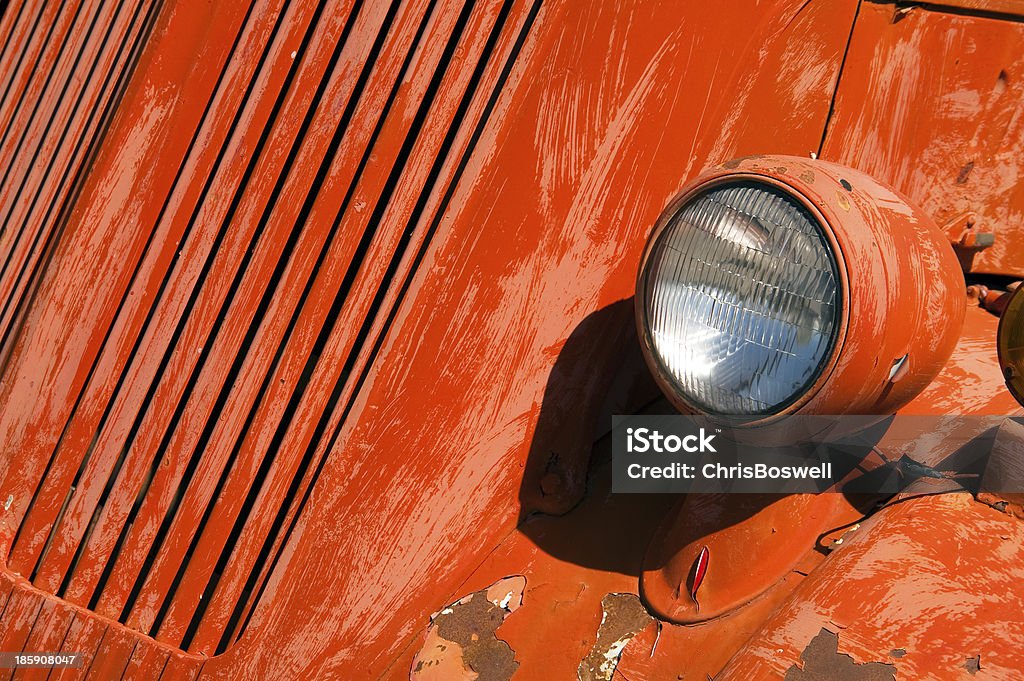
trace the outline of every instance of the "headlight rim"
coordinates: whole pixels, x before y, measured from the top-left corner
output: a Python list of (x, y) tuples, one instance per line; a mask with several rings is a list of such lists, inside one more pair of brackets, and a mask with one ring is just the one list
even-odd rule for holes
[(997, 358), (1007, 389), (1018, 403), (1024, 405), (1024, 377), (1021, 373), (1020, 368), (1023, 359), (1018, 349), (1019, 340), (1014, 336), (1013, 326), (1019, 327), (1024, 311), (1024, 284), (1005, 294), (1007, 302), (1000, 315), (996, 334)]
[[(740, 421), (740, 425), (752, 427), (762, 426), (797, 412), (809, 403), (832, 376), (846, 342), (850, 313), (850, 280), (842, 243), (838, 238), (826, 206), (811, 199), (815, 192), (790, 176), (783, 180), (767, 173), (749, 170), (735, 171), (720, 168), (697, 178), (682, 189), (668, 204), (659, 217), (644, 246), (636, 278), (634, 311), (638, 334), (645, 362), (659, 387), (673, 405), (683, 413), (705, 415), (724, 420)], [(835, 334), (827, 355), (822, 363), (814, 381), (798, 396), (773, 413), (744, 416), (711, 413), (688, 400), (679, 388), (671, 374), (659, 359), (645, 319), (646, 283), (649, 261), (653, 248), (673, 218), (683, 206), (701, 194), (720, 185), (731, 184), (745, 181), (766, 185), (783, 192), (803, 206), (821, 228), (836, 264), (839, 309)]]

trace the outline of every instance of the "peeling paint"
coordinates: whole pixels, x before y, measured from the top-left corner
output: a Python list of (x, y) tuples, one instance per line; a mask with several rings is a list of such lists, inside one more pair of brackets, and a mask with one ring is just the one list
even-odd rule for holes
[(526, 581), (524, 576), (512, 576), (501, 580), (487, 588), (470, 594), (451, 604), (432, 616), (423, 646), (414, 658), (410, 675), (411, 681), (452, 680), (505, 681), (513, 676), (519, 665), (509, 644), (495, 636), (495, 632), (504, 619), (521, 606)]
[(594, 646), (578, 666), (578, 677), (580, 681), (610, 681), (613, 677), (623, 650), (628, 643), (654, 620), (648, 613), (635, 594), (611, 593), (602, 598), (602, 618)]
[[(992, 225), (1019, 225), (1024, 203), (1020, 174), (1022, 116), (1019, 109), (1024, 93), (1019, 79), (1003, 77), (1021, 70), (1021, 23), (946, 12), (897, 13), (895, 27), (892, 4), (862, 3), (821, 157), (858, 168), (906, 195), (940, 223), (969, 210), (976, 212), (980, 221)], [(1020, 270), (1020, 230), (1002, 229), (993, 246), (978, 254), (970, 265), (974, 272), (1012, 275)]]
[(786, 681), (817, 681), (821, 679), (829, 679), (835, 681), (893, 681), (897, 675), (895, 665), (876, 662), (859, 664), (850, 656), (838, 652), (838, 635), (826, 629), (822, 628), (817, 636), (813, 638), (801, 654), (803, 664), (802, 668), (795, 664), (788, 669), (785, 676)]

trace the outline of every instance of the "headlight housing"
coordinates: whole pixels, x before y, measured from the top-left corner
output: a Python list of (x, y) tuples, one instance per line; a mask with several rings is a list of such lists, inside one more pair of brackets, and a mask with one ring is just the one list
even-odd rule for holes
[(965, 309), (963, 275), (949, 242), (928, 216), (890, 189), (856, 170), (817, 160), (779, 156), (735, 160), (698, 178), (665, 210), (649, 240), (638, 275), (636, 305), (638, 328), (647, 362), (666, 395), (684, 412), (739, 416), (749, 423), (763, 423), (785, 413), (890, 414), (918, 394), (948, 361), (961, 328)]

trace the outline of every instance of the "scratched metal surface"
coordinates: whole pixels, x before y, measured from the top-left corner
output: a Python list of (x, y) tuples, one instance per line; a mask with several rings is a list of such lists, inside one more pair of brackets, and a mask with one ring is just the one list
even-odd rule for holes
[[(978, 230), (996, 234), (994, 246), (976, 255), (973, 271), (1024, 276), (1024, 236), (1019, 227), (1024, 221), (1024, 183), (1020, 182), (1024, 152), (1024, 22), (917, 7), (895, 16), (892, 4), (862, 3), (821, 157), (858, 168), (904, 192), (942, 226), (960, 214), (973, 210), (979, 217)], [(1005, 3), (1019, 13), (1023, 8), (1019, 3)]]
[[(488, 108), (534, 9), (531, 4), (471, 3), (338, 5), (168, 6), (161, 17), (50, 262), (9, 354), (3, 391), (5, 450), (23, 452), (23, 459), (5, 458), (5, 487), (13, 498), (3, 529), (9, 571), (30, 578), (36, 587), (171, 644), (209, 654), (226, 647), (256, 592), (251, 586), (265, 569), (272, 542), (281, 542), (315, 470), (317, 447), (324, 450), (354, 386), (374, 336), (369, 311), (396, 293), (386, 288), (407, 273)], [(12, 408), (39, 381), (45, 392), (22, 410)]]
[(0, 81), (0, 276), (0, 338), (6, 347), (20, 308), (24, 304), (35, 273), (43, 266), (43, 254), (55, 237), (55, 227), (70, 208), (83, 167), (115, 107), (158, 7), (150, 0), (124, 3), (74, 2), (64, 3), (16, 2), (6, 8), (0, 27), (0, 61), (4, 66)]
[[(1017, 518), (978, 503), (969, 494), (945, 494), (918, 498), (886, 508), (848, 537), (849, 541), (799, 586), (788, 603), (775, 612), (740, 650), (717, 679), (777, 678), (796, 662), (813, 637), (824, 628), (838, 634), (838, 653), (861, 665), (874, 661), (892, 664), (899, 678), (930, 679), (1019, 679), (1024, 645), (1020, 607), (1021, 556), (1024, 528)], [(968, 659), (980, 657), (980, 671), (969, 672)]]
[[(351, 0), (164, 3), (119, 4), (83, 3), (118, 40), (90, 48), (99, 32), (75, 14), (80, 3), (12, 2), (0, 20), (4, 92), (0, 112), (11, 133), (0, 149), (10, 170), (0, 185), (2, 255), (20, 275), (4, 273), (0, 391), (0, 543), (4, 557), (2, 650), (52, 642), (91, 654), (94, 678), (358, 678), (407, 675), (397, 657), (412, 649), (430, 612), (449, 601), (527, 511), (546, 506), (541, 480), (558, 480), (557, 504), (571, 503), (584, 489), (592, 436), (630, 336), (629, 298), (643, 240), (667, 201), (702, 168), (753, 152), (806, 155), (820, 147), (857, 2), (723, 0), (711, 12), (668, 3), (598, 3), (551, 0)], [(95, 70), (62, 64), (57, 49), (65, 43), (99, 55)], [(55, 78), (44, 85), (25, 70), (35, 51)], [(141, 36), (137, 53), (107, 54), (132, 36)], [(633, 386), (644, 370), (632, 361), (622, 381)], [(64, 81), (86, 93), (76, 100), (57, 88)], [(46, 39), (50, 25), (73, 40)], [(124, 73), (122, 89), (103, 85)]]
[[(275, 590), (268, 607), (255, 614), (247, 636), (225, 656), (207, 662), (203, 674), (227, 678), (240, 671), (273, 675), (378, 674), (415, 633), (432, 609), (445, 601), (518, 517), (516, 493), (544, 399), (544, 389), (563, 342), (588, 315), (631, 295), (636, 262), (647, 228), (687, 176), (708, 163), (774, 145), (798, 154), (817, 145), (853, 7), (786, 4), (764, 14), (740, 41), (731, 29), (742, 4), (680, 23), (677, 9), (645, 2), (632, 8), (551, 3), (543, 5), (536, 29), (500, 101), (500, 124), (488, 129), (470, 169), (475, 180), (456, 193), (449, 219), (436, 234), (340, 436), (340, 447), (323, 468), (296, 540), (269, 584)], [(286, 630), (304, 655), (258, 656), (261, 639)], [(789, 104), (777, 117), (748, 122), (767, 94), (783, 89)], [(595, 368), (616, 355), (594, 333), (580, 350)], [(808, 44), (802, 39), (809, 24), (838, 27)], [(399, 466), (380, 465), (380, 451), (409, 453)], [(777, 79), (780, 70), (808, 80)], [(346, 647), (328, 654), (339, 639)]]
[[(1024, 665), (1015, 637), (1002, 644), (1011, 602), (1020, 597), (1020, 587), (1011, 581), (1020, 568), (1006, 557), (1017, 554), (1020, 520), (964, 498), (937, 504), (927, 497), (902, 502), (875, 521), (853, 528), (863, 512), (848, 505), (836, 515), (821, 543), (832, 552), (807, 545), (788, 556), (774, 558), (786, 574), (763, 594), (732, 613), (697, 626), (649, 625), (624, 645), (613, 679), (702, 678), (783, 678), (822, 627), (839, 633), (839, 653), (851, 653), (857, 662), (879, 661), (896, 664), (897, 678), (973, 678), (962, 665), (966, 658), (981, 653), (983, 670), (991, 660), (994, 678), (1014, 678), (1001, 672)], [(575, 678), (577, 667), (593, 644), (602, 620), (601, 600), (609, 593), (638, 594), (638, 578), (653, 535), (666, 518), (679, 511), (680, 500), (667, 495), (610, 495), (610, 437), (596, 442), (590, 490), (582, 504), (563, 517), (533, 517), (507, 536), (452, 596), (435, 604), (433, 610), (511, 574), (525, 577), (521, 606), (497, 628), (496, 636), (510, 645), (520, 663), (515, 679)], [(899, 413), (950, 413), (943, 395), (958, 399), (964, 413), (995, 415), (1017, 412), (1018, 406), (1006, 389), (990, 344), (998, 319), (975, 306), (967, 311), (962, 345), (928, 390)], [(388, 678), (403, 678), (414, 666), (414, 657), (425, 645), (422, 633), (391, 668)], [(712, 569), (732, 575), (739, 590), (751, 583), (741, 561), (722, 566), (723, 552), (712, 552)], [(968, 603), (992, 603), (1000, 616), (970, 615)], [(944, 595), (954, 589), (964, 609), (950, 611)], [(872, 552), (870, 568), (854, 559), (862, 551)], [(993, 573), (1004, 589), (994, 594), (987, 579)], [(970, 539), (979, 530), (989, 533), (981, 542)], [(894, 649), (903, 649), (906, 660), (889, 656)], [(918, 518), (912, 531), (900, 518)], [(865, 600), (865, 590), (884, 595)], [(828, 575), (828, 588), (819, 579), (819, 572)], [(874, 541), (887, 548), (875, 551), (869, 547)], [(787, 530), (775, 520), (773, 524), (781, 533)], [(926, 574), (916, 578), (922, 564)]]

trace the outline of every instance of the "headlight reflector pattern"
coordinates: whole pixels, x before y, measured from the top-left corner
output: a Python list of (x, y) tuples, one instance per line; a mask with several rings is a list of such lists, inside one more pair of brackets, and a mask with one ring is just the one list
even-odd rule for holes
[(701, 411), (720, 414), (759, 415), (776, 414), (800, 398), (816, 380), (829, 359), (839, 328), (841, 297), (837, 262), (823, 228), (804, 205), (775, 186), (750, 180), (733, 180), (706, 188), (683, 203), (669, 219), (651, 247), (640, 281), (642, 325), (652, 354), (684, 403)]

